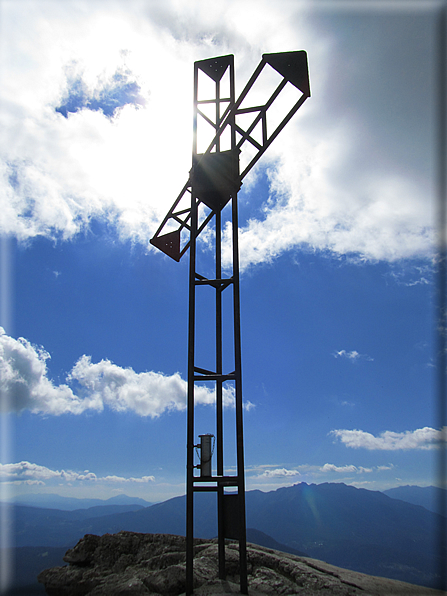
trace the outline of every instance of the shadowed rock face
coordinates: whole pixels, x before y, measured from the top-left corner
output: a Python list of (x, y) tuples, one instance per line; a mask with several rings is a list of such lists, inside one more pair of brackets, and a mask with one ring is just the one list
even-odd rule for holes
[[(38, 581), (44, 584), (48, 596), (176, 596), (185, 592), (185, 537), (160, 534), (145, 534), (123, 531), (116, 534), (87, 535), (72, 549), (68, 550), (64, 558), (68, 565), (45, 570), (39, 574)], [(247, 550), (249, 594), (253, 596), (265, 594), (285, 595), (300, 594), (308, 596), (323, 594), (342, 596), (386, 596), (393, 594), (402, 596), (440, 594), (430, 589), (344, 570), (312, 559), (296, 556), (249, 544)], [(225, 581), (218, 579), (218, 556), (216, 540), (196, 539), (194, 550), (194, 593), (200, 595), (239, 593), (239, 560), (238, 545), (233, 543), (226, 544), (226, 567), (227, 577)]]

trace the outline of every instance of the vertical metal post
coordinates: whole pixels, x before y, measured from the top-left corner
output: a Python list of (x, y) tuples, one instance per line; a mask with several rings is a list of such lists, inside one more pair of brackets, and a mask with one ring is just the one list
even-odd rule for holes
[[(238, 188), (234, 188), (232, 199), (232, 230), (233, 252), (233, 297), (234, 319), (234, 349), (235, 371), (236, 426), (237, 446), (237, 474), (239, 507), (238, 508), (239, 518), (238, 522), (239, 528), (239, 551), (240, 573), (240, 590), (242, 594), (248, 594), (246, 547), (246, 523), (245, 500), (244, 453), (243, 434), (242, 374), (241, 338), (240, 317), (240, 283), (239, 260), (238, 231), (238, 209), (237, 194)], [(231, 139), (231, 149), (236, 151), (236, 138), (235, 117), (234, 113), (230, 121)], [(234, 68), (230, 72), (230, 95), (231, 105), (235, 105), (235, 81)]]
[[(215, 95), (216, 99), (215, 114), (215, 122), (218, 123), (220, 122), (220, 80), (217, 80), (215, 84)], [(220, 152), (220, 137), (217, 137), (216, 142), (216, 152)]]
[(241, 343), (240, 314), (239, 258), (238, 241), (238, 216), (237, 195), (235, 192), (232, 202), (233, 250), (233, 280), (234, 324), (235, 379), (236, 421), (237, 443), (237, 471), (238, 483), (239, 513), (239, 547), (240, 569), (240, 586), (242, 594), (248, 594), (246, 552), (246, 532), (245, 499), (244, 459), (243, 436), (243, 419), (242, 386)]
[[(223, 476), (223, 420), (222, 409), (223, 405), (222, 398), (222, 380), (218, 378), (216, 385), (216, 413), (217, 447), (217, 476)], [(218, 376), (223, 373), (222, 354), (222, 286), (216, 283), (216, 372)], [(222, 278), (221, 255), (221, 211), (215, 214), (216, 254), (216, 279), (218, 280)]]
[(187, 547), (186, 560), (186, 591), (188, 596), (192, 595), (193, 587), (193, 529), (194, 525), (193, 514), (194, 439), (194, 362), (195, 340), (195, 259), (196, 245), (195, 234), (197, 227), (197, 207), (194, 193), (191, 196), (191, 230), (190, 263), (189, 306), (188, 356), (188, 383), (187, 406), (187, 509), (186, 532)]
[[(223, 352), (222, 339), (222, 286), (216, 283), (216, 371), (217, 375), (216, 388), (216, 423), (217, 445), (217, 476), (223, 476), (224, 471), (223, 458), (223, 382), (218, 377), (222, 375), (223, 369), (222, 356)], [(223, 486), (219, 482), (217, 491), (218, 541), (219, 579), (225, 579), (225, 550), (223, 497), (224, 493)], [(216, 280), (222, 279), (221, 252), (221, 213), (219, 210), (215, 216), (215, 260)]]
[[(193, 493), (194, 487), (194, 370), (195, 348), (195, 282), (197, 221), (198, 217), (196, 196), (192, 188), (191, 197), (191, 221), (190, 244), (189, 291), (188, 349), (188, 378), (187, 401), (187, 459), (186, 534), (186, 596), (191, 596), (193, 592), (193, 550), (194, 528), (194, 497)], [(194, 110), (193, 123), (193, 154), (197, 154), (197, 114)], [(194, 74), (194, 102), (197, 103), (198, 70), (195, 65)]]

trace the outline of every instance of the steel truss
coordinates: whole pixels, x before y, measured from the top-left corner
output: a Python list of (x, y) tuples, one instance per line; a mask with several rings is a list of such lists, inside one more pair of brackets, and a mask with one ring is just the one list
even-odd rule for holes
[[(230, 55), (194, 62), (194, 103), (192, 169), (188, 180), (151, 241), (152, 244), (177, 261), (190, 249), (189, 288), (187, 432), (186, 594), (193, 594), (194, 493), (212, 491), (217, 493), (219, 577), (225, 579), (225, 538), (237, 539), (239, 543), (240, 592), (248, 595), (246, 549), (245, 501), (241, 351), (238, 228), (238, 213), (237, 196), (244, 178), (310, 94), (306, 52), (300, 51), (265, 55), (237, 100), (235, 94), (234, 57)], [(197, 383), (214, 382), (216, 401), (216, 469), (211, 476), (196, 475), (194, 461), (195, 438), (194, 433), (194, 408)], [(200, 285), (214, 288), (215, 319), (213, 332), (215, 340), (215, 369), (196, 366), (196, 294)], [(236, 429), (236, 475), (226, 475), (224, 465), (223, 392), (225, 382), (234, 386)], [(213, 220), (214, 226), (214, 249), (215, 277), (211, 279), (197, 272), (198, 236)], [(224, 291), (232, 287), (233, 317), (233, 346), (231, 358), (234, 365), (232, 372), (223, 372), (223, 316), (222, 299)], [(244, 102), (267, 64), (281, 76), (279, 82), (263, 105), (245, 106)], [(231, 206), (232, 250), (232, 274), (224, 277), (222, 263), (222, 210), (227, 205)], [(279, 123), (270, 133), (268, 129), (269, 111), (289, 83), (299, 96)], [(212, 131), (212, 139), (204, 153), (198, 153), (198, 122), (204, 122)], [(199, 80), (204, 74), (213, 81), (213, 95), (203, 98), (199, 93)], [(240, 155), (246, 146), (252, 147), (252, 154), (240, 173)], [(249, 124), (244, 128), (239, 121), (239, 116), (248, 115)], [(227, 93), (222, 96), (222, 86)], [(221, 85), (225, 75), (225, 86)]]

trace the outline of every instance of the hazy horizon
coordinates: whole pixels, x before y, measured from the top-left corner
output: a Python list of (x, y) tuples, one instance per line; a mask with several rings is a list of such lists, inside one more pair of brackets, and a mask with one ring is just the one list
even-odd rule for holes
[[(177, 264), (148, 243), (186, 181), (191, 166), (193, 61), (228, 54), (234, 55), (238, 95), (265, 53), (304, 50), (308, 53), (311, 95), (246, 179), (239, 194), (242, 354), (246, 488), (268, 491), (291, 484), (337, 482), (378, 491), (402, 485), (436, 485), (437, 455), (446, 442), (438, 417), (437, 300), (436, 30), (441, 4), (434, 2), (310, 2), (224, 1), (154, 2), (142, 0), (39, 2), (25, 0), (0, 3), (2, 29), (0, 111), (2, 126), (0, 213), (0, 360), (2, 384), (0, 499), (20, 493), (53, 491), (74, 497), (103, 498), (122, 493), (158, 502), (185, 493), (188, 255)], [(196, 400), (196, 433), (215, 433), (214, 393), (204, 385)], [(235, 470), (234, 402), (229, 388), (224, 412), (226, 474)], [(213, 266), (208, 235), (199, 242), (204, 271)], [(196, 349), (205, 362), (212, 352), (206, 337)]]

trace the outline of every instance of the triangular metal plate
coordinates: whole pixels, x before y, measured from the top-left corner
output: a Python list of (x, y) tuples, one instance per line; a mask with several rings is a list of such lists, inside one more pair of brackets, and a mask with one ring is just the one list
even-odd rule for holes
[(282, 76), (300, 90), (305, 96), (310, 97), (310, 88), (308, 71), (307, 54), (305, 51), (297, 51), (293, 52), (288, 52), (268, 54), (263, 55), (264, 60), (278, 72)]
[(205, 73), (216, 82), (220, 81), (234, 57), (233, 55), (225, 55), (227, 56), (222, 56), (204, 60), (195, 63), (198, 67), (201, 70)]
[(226, 193), (212, 192), (202, 192), (199, 196), (200, 200), (208, 207), (214, 212), (218, 212), (223, 209), (230, 199), (230, 194)]
[(151, 244), (178, 262), (180, 259), (180, 230), (177, 230), (164, 235), (154, 237), (150, 241)]

